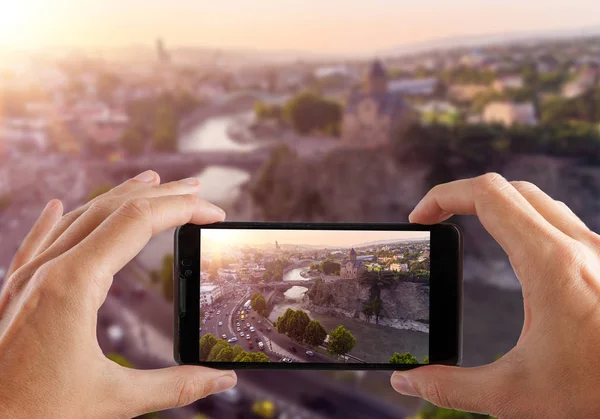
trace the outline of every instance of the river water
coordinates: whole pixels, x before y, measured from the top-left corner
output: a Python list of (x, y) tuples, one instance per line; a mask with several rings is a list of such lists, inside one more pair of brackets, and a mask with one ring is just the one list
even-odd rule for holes
[(305, 281), (306, 279), (307, 278), (303, 278), (300, 274), (301, 272), (307, 269), (306, 267), (302, 268), (296, 268), (292, 269), (284, 274), (283, 279), (284, 282), (289, 281)]
[[(233, 153), (250, 151), (256, 148), (256, 144), (241, 144), (231, 139), (227, 132), (230, 125), (237, 123), (241, 119), (247, 119), (252, 117), (251, 111), (237, 114), (211, 118), (200, 124), (179, 139), (179, 148), (181, 152), (192, 151), (228, 151)], [(201, 194), (203, 198), (217, 203), (233, 200), (239, 193), (239, 189), (242, 184), (249, 180), (250, 176), (246, 171), (227, 167), (215, 166), (210, 166), (196, 175), (202, 185), (202, 190)]]

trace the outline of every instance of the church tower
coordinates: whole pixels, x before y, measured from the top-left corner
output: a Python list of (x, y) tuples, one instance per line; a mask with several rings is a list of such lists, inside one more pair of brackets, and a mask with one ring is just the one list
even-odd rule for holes
[(388, 77), (387, 72), (384, 67), (380, 60), (375, 60), (372, 64), (368, 72), (365, 82), (365, 89), (368, 94), (375, 95), (381, 95), (386, 93), (388, 89)]
[(356, 251), (352, 248), (349, 253), (348, 257), (350, 261), (354, 264), (355, 263), (357, 259), (357, 255)]

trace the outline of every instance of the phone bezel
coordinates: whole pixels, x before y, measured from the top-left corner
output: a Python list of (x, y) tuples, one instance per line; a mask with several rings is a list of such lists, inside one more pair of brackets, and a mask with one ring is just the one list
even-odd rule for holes
[[(202, 365), (222, 369), (288, 369), (353, 370), (405, 370), (424, 365), (393, 364), (385, 363), (330, 363), (312, 363), (308, 362), (288, 363), (243, 363), (199, 362), (199, 317), (200, 229), (223, 229), (340, 230), (431, 231), (430, 251), (431, 259), (429, 356), (430, 364), (460, 365), (462, 358), (462, 257), (463, 251), (462, 234), (456, 225), (447, 223), (428, 226), (424, 225), (404, 223), (290, 223), (268, 222), (222, 222), (203, 226), (187, 224), (178, 228), (175, 233), (174, 266), (174, 315), (175, 321), (174, 354), (175, 360), (180, 364)], [(181, 262), (186, 259), (191, 261), (191, 265), (184, 268)], [(191, 271), (190, 277), (184, 276), (187, 270)]]

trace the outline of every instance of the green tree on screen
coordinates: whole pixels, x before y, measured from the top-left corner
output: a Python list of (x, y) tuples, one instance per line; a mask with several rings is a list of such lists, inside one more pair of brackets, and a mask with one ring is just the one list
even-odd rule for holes
[(350, 332), (344, 327), (340, 325), (337, 328), (330, 332), (329, 336), (328, 351), (333, 354), (338, 355), (344, 355), (351, 351), (356, 345), (356, 340), (352, 333)]
[(251, 300), (251, 305), (253, 310), (254, 310), (260, 315), (264, 317), (267, 313), (267, 303), (263, 295), (259, 293), (254, 294), (254, 295)]
[(314, 346), (318, 346), (322, 344), (327, 336), (327, 332), (325, 328), (319, 321), (315, 320), (311, 320), (306, 327), (304, 334), (304, 341), (310, 345)]
[(408, 352), (402, 354), (397, 352), (395, 352), (391, 358), (390, 357), (389, 363), (394, 364), (417, 364), (419, 363), (416, 357), (411, 354)]
[(309, 324), (310, 320), (309, 316), (304, 311), (300, 310), (296, 310), (287, 323), (287, 332), (289, 336), (298, 341), (302, 341), (306, 328)]
[(219, 340), (213, 335), (207, 332), (200, 340), (200, 353), (199, 357), (200, 361), (206, 361), (208, 357), (210, 352), (215, 345)]
[(235, 357), (234, 351), (230, 344), (226, 344), (228, 345), (221, 349), (217, 355), (214, 360), (216, 362), (232, 362)]
[(217, 356), (223, 348), (230, 346), (230, 344), (226, 341), (221, 339), (220, 338), (214, 346), (213, 346), (208, 355), (206, 358), (206, 362), (210, 362), (215, 360)]

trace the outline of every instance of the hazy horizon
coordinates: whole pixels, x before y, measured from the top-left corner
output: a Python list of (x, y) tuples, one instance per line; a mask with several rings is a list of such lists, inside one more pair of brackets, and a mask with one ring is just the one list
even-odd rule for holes
[(363, 245), (370, 242), (386, 240), (403, 240), (428, 239), (431, 234), (427, 231), (360, 231), (294, 230), (253, 230), (231, 229), (201, 229), (201, 239), (205, 237), (223, 244), (252, 245), (263, 245), (271, 243), (274, 245), (276, 240), (280, 245), (304, 245), (311, 246), (344, 247)]
[(334, 53), (338, 54), (374, 51), (433, 40), (469, 36), (483, 36), (504, 33), (527, 32), (586, 28), (600, 24), (600, 2), (589, 0), (559, 0), (520, 2), (513, 0), (490, 0), (484, 4), (475, 0), (429, 0), (425, 1), (409, 0), (400, 1), (384, 0), (333, 0), (324, 4), (311, 0), (291, 0), (284, 3), (273, 0), (262, 0), (259, 5), (241, 0), (224, 0), (218, 3), (198, 3), (191, 0), (182, 0), (174, 4), (165, 0), (156, 0), (149, 4), (140, 0), (131, 0), (125, 3), (107, 0), (101, 3), (87, 1), (55, 0), (50, 3), (43, 0), (24, 0), (20, 2), (0, 2), (0, 46), (25, 50), (51, 47), (70, 48), (118, 48), (144, 45), (153, 46), (155, 38), (162, 38), (168, 47), (201, 47), (231, 50), (253, 50), (277, 52)]

